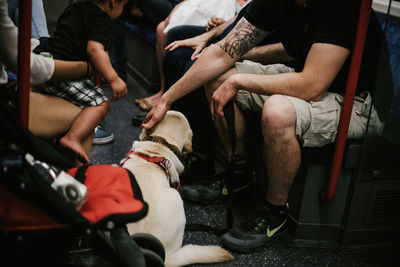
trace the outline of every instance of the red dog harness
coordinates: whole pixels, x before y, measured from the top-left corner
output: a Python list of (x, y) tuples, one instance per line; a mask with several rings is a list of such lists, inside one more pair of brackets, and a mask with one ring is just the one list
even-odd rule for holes
[(156, 164), (164, 170), (167, 178), (171, 187), (179, 191), (181, 184), (177, 182), (173, 183), (171, 181), (171, 177), (170, 172), (171, 164), (169, 160), (164, 157), (151, 156), (141, 153), (135, 152), (132, 148), (127, 154), (125, 159), (122, 161), (121, 166), (128, 160), (130, 155), (134, 154), (149, 162)]

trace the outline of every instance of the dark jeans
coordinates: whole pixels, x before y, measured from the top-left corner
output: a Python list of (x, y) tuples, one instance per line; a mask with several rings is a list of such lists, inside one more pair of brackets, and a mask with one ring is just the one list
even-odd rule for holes
[[(212, 122), (207, 101), (203, 86), (186, 95), (174, 103), (171, 108), (172, 109), (181, 111), (187, 118), (193, 131), (193, 151), (200, 153), (208, 153), (211, 146), (214, 133), (214, 126)], [(167, 88), (171, 87), (175, 82), (179, 80), (195, 61), (190, 60), (194, 50), (187, 47), (177, 48), (175, 51), (166, 51), (163, 60), (163, 69), (165, 77), (166, 87)], [(205, 32), (205, 28), (196, 26), (180, 26), (171, 29), (167, 35), (167, 44), (168, 44), (176, 40), (180, 40), (196, 36)]]

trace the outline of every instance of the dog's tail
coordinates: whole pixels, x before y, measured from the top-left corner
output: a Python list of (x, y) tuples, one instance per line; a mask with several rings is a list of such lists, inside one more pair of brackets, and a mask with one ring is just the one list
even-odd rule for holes
[(200, 263), (205, 263), (222, 262), (230, 260), (234, 258), (229, 252), (219, 246), (208, 246), (190, 245), (186, 245), (177, 250), (173, 255), (167, 255), (165, 262), (165, 267), (176, 267), (183, 266), (191, 264)]

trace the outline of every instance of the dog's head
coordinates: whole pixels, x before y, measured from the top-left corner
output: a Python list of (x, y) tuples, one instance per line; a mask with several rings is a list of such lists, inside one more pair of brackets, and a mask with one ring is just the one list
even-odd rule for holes
[(192, 151), (192, 138), (193, 134), (191, 129), (189, 123), (186, 118), (181, 112), (169, 110), (166, 114), (162, 120), (158, 123), (151, 129), (147, 130), (143, 128), (139, 137), (141, 141), (146, 140), (147, 136), (162, 138), (171, 145), (176, 147), (179, 151), (183, 153), (187, 153)]

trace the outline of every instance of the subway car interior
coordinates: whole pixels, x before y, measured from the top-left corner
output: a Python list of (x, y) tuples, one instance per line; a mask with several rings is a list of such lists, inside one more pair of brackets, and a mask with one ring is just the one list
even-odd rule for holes
[[(229, 251), (234, 258), (223, 263), (194, 264), (190, 266), (400, 266), (400, 46), (400, 0), (360, 0), (369, 3), (369, 9), (375, 12), (385, 33), (387, 46), (383, 45), (381, 51), (381, 60), (390, 59), (390, 70), (380, 63), (375, 80), (377, 85), (394, 87), (391, 102), (390, 115), (380, 137), (366, 137), (362, 139), (344, 139), (322, 147), (301, 147), (301, 163), (289, 196), (289, 231), (261, 248), (247, 253)], [(130, 21), (124, 23), (124, 47), (126, 54), (126, 75), (127, 95), (118, 102), (111, 102), (110, 110), (102, 123), (102, 128), (113, 133), (114, 139), (108, 144), (92, 144), (90, 159), (92, 165), (119, 165), (131, 148), (133, 142), (138, 140), (142, 130), (135, 119), (146, 114), (134, 101), (156, 93), (161, 87), (155, 49), (155, 29), (141, 28)], [(115, 246), (98, 248), (89, 236), (96, 228), (88, 228), (82, 236), (69, 235), (59, 238), (60, 227), (45, 230), (39, 226), (27, 229), (15, 228), (7, 223), (8, 209), (28, 209), (36, 203), (27, 198), (31, 205), (14, 206), (3, 203), (0, 222), (1, 254), (5, 256), (0, 266), (24, 266), (28, 261), (48, 264), (46, 257), (50, 257), (52, 266), (135, 266), (114, 259), (119, 255)], [(248, 202), (230, 206), (226, 203), (204, 205), (183, 200), (187, 228), (184, 233), (183, 244), (214, 245), (222, 246), (220, 233), (212, 230), (243, 222), (253, 211), (249, 206), (255, 207), (259, 198), (265, 196), (266, 187), (265, 170), (262, 166), (262, 138), (258, 114), (248, 113), (249, 126), (246, 132), (249, 157), (255, 178), (256, 192)], [(42, 0), (50, 37), (56, 26), (59, 16), (72, 0)], [(223, 147), (216, 134), (209, 138), (216, 173), (222, 173), (229, 168)], [(2, 181), (1, 188), (2, 202), (13, 201)], [(11, 156), (2, 154), (1, 162), (4, 176)], [(387, 96), (378, 93), (373, 96), (373, 102), (388, 101)], [(105, 87), (105, 94), (110, 98), (112, 93), (105, 82), (98, 78), (97, 82)], [(76, 232), (74, 226), (75, 221), (60, 221), (67, 228)], [(17, 107), (23, 122), (23, 110), (21, 101)], [(147, 266), (165, 266), (147, 260)], [(62, 259), (56, 258), (57, 250), (62, 250)], [(17, 75), (18, 86), (22, 86), (21, 77)], [(189, 226), (205, 226), (198, 229)], [(52, 146), (52, 141), (43, 140)], [(25, 4), (32, 1), (19, 1)], [(122, 249), (129, 250), (130, 245)], [(19, 52), (23, 49), (20, 43)]]

